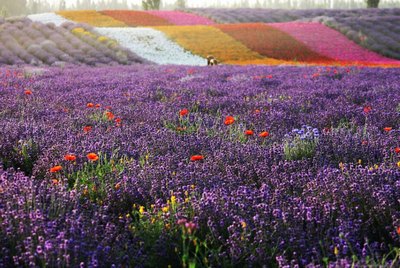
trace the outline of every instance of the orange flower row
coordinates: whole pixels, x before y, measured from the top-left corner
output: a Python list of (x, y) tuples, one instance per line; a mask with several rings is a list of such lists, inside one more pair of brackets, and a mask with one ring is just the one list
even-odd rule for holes
[(333, 60), (325, 56), (323, 56), (309, 49), (306, 45), (284, 32), (276, 28), (267, 25), (263, 23), (244, 23), (240, 24), (227, 24), (213, 25), (216, 27), (240, 42), (250, 49), (264, 56), (277, 59), (293, 61), (316, 62), (331, 62)]
[(116, 20), (121, 21), (127, 25), (130, 26), (154, 26), (173, 25), (169, 21), (158, 16), (156, 16), (146, 12), (129, 10), (107, 10), (99, 12), (102, 14), (110, 17)]
[(77, 22), (90, 24), (91, 26), (98, 27), (126, 27), (127, 25), (121, 21), (115, 19), (109, 16), (103, 15), (100, 13), (94, 10), (81, 10), (77, 11), (60, 11), (56, 13), (61, 16), (62, 16), (67, 19)]

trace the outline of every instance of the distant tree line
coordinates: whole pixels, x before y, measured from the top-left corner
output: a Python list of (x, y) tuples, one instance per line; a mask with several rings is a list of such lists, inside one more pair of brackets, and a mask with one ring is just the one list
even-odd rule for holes
[[(141, 4), (131, 4), (129, 0), (76, 0), (72, 5), (66, 6), (66, 0), (0, 0), (0, 17), (4, 17), (39, 13), (48, 12), (59, 10), (72, 9), (93, 9), (97, 10), (112, 9), (138, 9), (150, 10), (167, 9), (165, 10), (191, 8), (187, 4), (187, 0), (142, 0)], [(333, 8), (338, 9), (374, 7), (400, 7), (400, 0), (232, 0), (228, 1), (224, 0), (215, 0), (211, 3), (202, 7), (214, 7), (237, 8), (241, 7), (254, 8), (271, 8), (292, 9)], [(192, 7), (201, 7), (201, 0), (197, 6)]]

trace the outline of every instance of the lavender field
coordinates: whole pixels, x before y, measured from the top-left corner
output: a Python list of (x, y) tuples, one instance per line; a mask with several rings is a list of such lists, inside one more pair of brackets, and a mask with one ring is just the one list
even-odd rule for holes
[(120, 67), (101, 67), (49, 68), (36, 70), (36, 74), (30, 69), (0, 68), (0, 267), (314, 267), (399, 267), (400, 245), (400, 83), (400, 69), (311, 67), (272, 67), (238, 66), (198, 67), (137, 65)]

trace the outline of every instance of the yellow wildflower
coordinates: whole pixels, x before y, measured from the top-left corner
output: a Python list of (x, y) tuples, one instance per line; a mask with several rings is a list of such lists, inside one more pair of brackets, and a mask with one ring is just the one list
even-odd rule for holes
[(171, 204), (174, 206), (176, 203), (176, 198), (173, 194), (171, 197)]
[(145, 210), (144, 206), (140, 206), (139, 208), (139, 212), (140, 214), (144, 214)]
[(339, 254), (339, 250), (335, 245), (334, 250), (334, 254), (337, 255)]
[(342, 171), (344, 169), (344, 165), (341, 161), (339, 164), (339, 167)]
[(167, 213), (169, 210), (169, 206), (166, 206), (162, 208), (162, 212), (164, 213)]

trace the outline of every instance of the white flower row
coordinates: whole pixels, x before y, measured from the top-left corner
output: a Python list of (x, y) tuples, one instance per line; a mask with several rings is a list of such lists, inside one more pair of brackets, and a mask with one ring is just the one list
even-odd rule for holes
[(158, 64), (194, 65), (206, 65), (206, 60), (198, 56), (192, 54), (177, 44), (168, 39), (165, 34), (157, 30), (149, 28), (120, 28), (112, 27), (108, 28), (101, 27), (94, 29), (101, 34), (116, 40), (120, 45), (129, 49), (139, 56)]
[(73, 22), (69, 20), (68, 20), (61, 16), (54, 13), (43, 13), (39, 14), (35, 14), (26, 16), (33, 21), (38, 21), (44, 23), (53, 23), (57, 26), (60, 26), (62, 23), (67, 22)]

